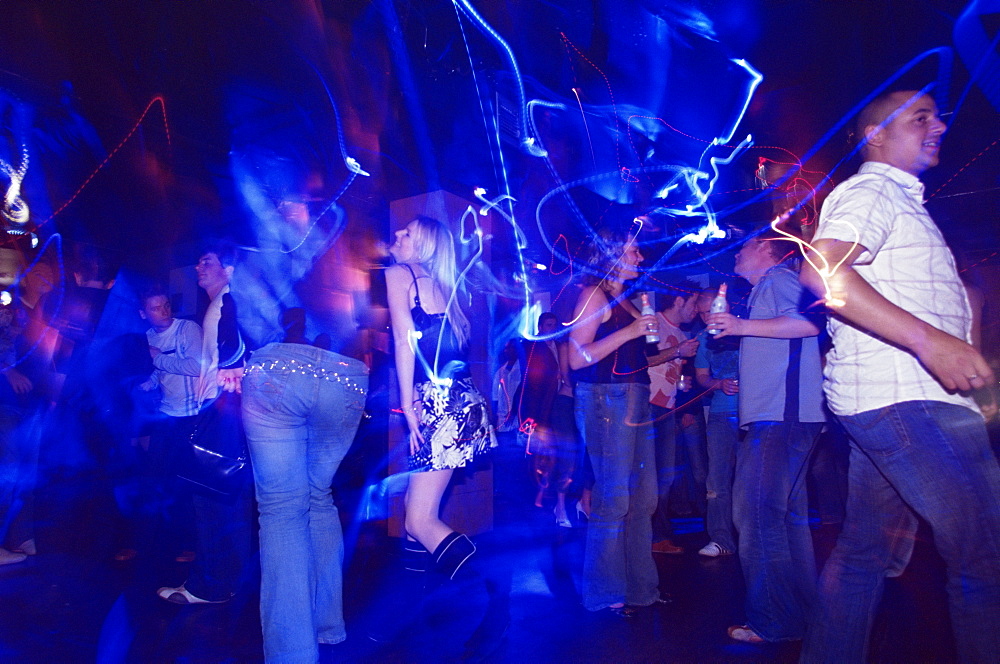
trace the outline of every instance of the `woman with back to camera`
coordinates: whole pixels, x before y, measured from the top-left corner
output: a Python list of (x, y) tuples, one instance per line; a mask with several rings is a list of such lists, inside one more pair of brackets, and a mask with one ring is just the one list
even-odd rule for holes
[(439, 519), (441, 500), (455, 469), (464, 467), (497, 444), (485, 400), (472, 383), (467, 354), (469, 323), (456, 298), (456, 261), (452, 234), (442, 222), (420, 215), (396, 233), (396, 240), (389, 250), (396, 263), (385, 271), (401, 406), (409, 432), (409, 481), (404, 500), (406, 537), (402, 566), (417, 576), (431, 576), (430, 584), (453, 579), (477, 550), (468, 536), (458, 533)]
[(634, 606), (648, 606), (660, 601), (658, 575), (651, 551), (651, 517), (656, 505), (656, 474), (649, 405), (649, 382), (643, 336), (657, 330), (656, 316), (641, 315), (625, 294), (625, 282), (637, 278), (642, 256), (633, 239), (607, 236), (597, 238), (590, 262), (589, 283), (579, 294), (570, 334), (569, 363), (574, 372), (576, 421), (592, 464), (595, 478), (584, 557), (583, 604), (590, 611), (607, 610), (624, 617), (632, 615)]

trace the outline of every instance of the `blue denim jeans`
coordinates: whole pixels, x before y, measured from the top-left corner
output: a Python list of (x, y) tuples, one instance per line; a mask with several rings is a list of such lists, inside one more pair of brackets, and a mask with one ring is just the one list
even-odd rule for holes
[(674, 410), (655, 405), (650, 405), (653, 422), (654, 450), (657, 480), (657, 504), (652, 519), (652, 537), (654, 542), (662, 541), (673, 537), (673, 527), (670, 517), (669, 504), (670, 492), (677, 471), (676, 464), (677, 424)]
[(656, 505), (656, 476), (649, 405), (649, 386), (637, 383), (597, 384), (580, 382), (575, 387), (577, 425), (585, 442), (595, 477), (585, 549), (583, 581), (583, 602), (586, 609), (594, 611), (622, 602), (638, 606), (651, 605), (659, 596), (657, 570), (652, 557), (651, 517)]
[(708, 468), (706, 448), (706, 425), (702, 410), (699, 406), (694, 412), (682, 413), (678, 412), (675, 416), (678, 424), (676, 437), (675, 466), (675, 480), (672, 492), (678, 503), (687, 505), (693, 513), (704, 514), (706, 510), (706, 487)]
[(707, 508), (706, 527), (710, 540), (717, 543), (730, 551), (736, 551), (736, 540), (733, 522), (732, 497), (739, 429), (736, 413), (710, 412), (708, 417), (706, 434), (707, 440), (708, 471), (706, 481)]
[(816, 587), (816, 568), (808, 519), (808, 503), (805, 484), (807, 462), (823, 423), (770, 422), (752, 422), (737, 449), (736, 473), (733, 491), (733, 518), (739, 537), (739, 556), (747, 588), (746, 601), (747, 624), (766, 641), (801, 639), (805, 633), (807, 617), (815, 603)]
[(947, 564), (949, 606), (960, 662), (1000, 662), (1000, 469), (990, 447), (982, 416), (965, 407), (933, 401), (910, 401), (840, 419), (851, 439), (848, 499), (843, 530), (820, 579), (820, 601), (802, 650), (803, 662), (865, 662), (870, 629), (882, 595), (885, 577), (901, 575), (911, 555), (919, 514), (932, 528), (935, 546)]
[[(237, 492), (233, 495), (223, 495), (195, 488), (190, 495), (194, 522), (196, 556), (183, 586), (192, 594), (205, 600), (225, 600), (231, 598), (251, 571), (251, 524), (253, 508), (251, 486), (248, 473), (243, 472)], [(197, 417), (185, 418), (174, 431), (178, 434), (178, 441), (186, 441), (193, 431)], [(234, 436), (243, 434), (224, 426), (224, 435)], [(222, 443), (221, 449), (234, 449), (233, 445)], [(237, 445), (242, 448), (242, 440)]]
[(253, 353), (243, 381), (243, 416), (252, 459), (260, 517), (261, 589), (261, 613), (266, 661), (287, 663), (318, 662), (318, 643), (339, 643), (346, 638), (342, 604), (343, 539), (339, 514), (331, 493), (332, 478), (353, 441), (363, 411), (368, 381), (366, 366), (359, 361), (325, 350), (300, 344), (270, 344)]

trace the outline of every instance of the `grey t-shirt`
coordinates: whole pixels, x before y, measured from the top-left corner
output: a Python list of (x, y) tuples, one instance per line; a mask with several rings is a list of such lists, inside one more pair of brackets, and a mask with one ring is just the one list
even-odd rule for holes
[[(795, 339), (777, 339), (747, 336), (742, 339), (740, 349), (740, 382), (739, 413), (741, 427), (758, 421), (823, 422), (825, 418), (822, 406), (822, 376), (818, 336)], [(753, 288), (749, 298), (750, 319), (768, 319), (782, 316), (813, 320), (821, 330), (823, 322), (805, 313), (810, 302), (814, 300), (799, 283), (798, 272), (784, 263), (769, 270)]]

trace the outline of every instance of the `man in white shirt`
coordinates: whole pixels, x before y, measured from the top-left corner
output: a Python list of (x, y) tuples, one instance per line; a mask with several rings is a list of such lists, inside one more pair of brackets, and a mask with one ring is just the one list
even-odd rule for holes
[(199, 377), (201, 370), (202, 335), (200, 326), (192, 321), (174, 318), (169, 298), (164, 288), (154, 286), (140, 295), (140, 317), (151, 325), (146, 334), (155, 371), (142, 388), (147, 390), (160, 389), (161, 397), (159, 409), (161, 416), (151, 425), (147, 455), (150, 476), (155, 484), (151, 488), (160, 504), (159, 513), (164, 517), (164, 522), (147, 524), (156, 530), (149, 534), (153, 550), (163, 550), (178, 555), (178, 561), (189, 561), (193, 554), (189, 552), (193, 517), (188, 492), (178, 489), (172, 464), (177, 448), (190, 433), (193, 420), (199, 409)]
[(668, 288), (668, 292), (659, 296), (667, 305), (657, 313), (659, 341), (656, 347), (657, 354), (649, 358), (650, 397), (651, 411), (654, 422), (654, 436), (657, 473), (658, 504), (653, 516), (653, 553), (682, 554), (684, 549), (672, 543), (673, 530), (669, 515), (669, 495), (676, 471), (677, 417), (675, 417), (677, 385), (681, 377), (681, 370), (686, 358), (694, 356), (698, 348), (698, 340), (689, 338), (689, 334), (680, 327), (692, 323), (696, 314), (696, 302), (700, 287), (691, 281), (685, 280)]
[[(234, 496), (226, 496), (210, 490), (195, 490), (192, 496), (195, 518), (197, 554), (186, 581), (178, 587), (161, 587), (157, 592), (158, 596), (169, 602), (179, 604), (199, 604), (222, 603), (230, 600), (236, 591), (250, 555), (251, 484), (245, 471), (240, 478), (240, 487)], [(235, 300), (230, 293), (229, 284), (235, 268), (236, 251), (229, 245), (221, 244), (207, 248), (195, 266), (199, 286), (204, 289), (210, 301), (202, 321), (202, 346), (199, 382), (199, 405), (206, 410), (224, 391), (239, 393), (243, 369), (245, 347), (238, 326)], [(217, 435), (237, 438), (215, 441), (227, 447), (232, 455), (243, 444), (242, 433), (229, 426), (220, 426)]]
[(174, 318), (168, 296), (162, 289), (155, 288), (143, 294), (140, 316), (151, 325), (147, 335), (154, 366), (156, 370), (151, 378), (150, 387), (160, 387), (162, 394), (160, 412), (169, 417), (186, 417), (195, 415), (199, 408), (198, 380), (201, 370), (202, 335), (200, 326), (192, 321)]
[(837, 187), (825, 202), (814, 241), (813, 264), (838, 267), (823, 273), (803, 268), (802, 281), (831, 307), (830, 331), (834, 344), (825, 369), (827, 401), (851, 437), (847, 515), (840, 538), (821, 576), (819, 610), (811, 620), (802, 654), (803, 662), (865, 662), (871, 625), (887, 578), (902, 574), (911, 555), (919, 516), (931, 526), (936, 547), (946, 562), (952, 624), (960, 661), (1000, 661), (1000, 469), (992, 453), (982, 417), (968, 392), (995, 383), (991, 369), (969, 342), (972, 318), (967, 296), (943, 237), (923, 206), (924, 188), (918, 177), (936, 163), (945, 128), (933, 98), (920, 91), (884, 93), (863, 110), (858, 120), (864, 161), (859, 173)]

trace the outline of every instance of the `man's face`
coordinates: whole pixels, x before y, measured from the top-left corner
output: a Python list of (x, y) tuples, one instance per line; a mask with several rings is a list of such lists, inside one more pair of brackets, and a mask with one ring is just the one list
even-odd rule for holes
[(935, 102), (929, 95), (923, 95), (910, 102), (914, 93), (906, 92), (893, 94), (893, 99), (901, 106), (908, 104), (887, 124), (873, 134), (869, 132), (869, 144), (875, 147), (873, 154), (877, 160), (887, 163), (915, 176), (938, 164), (941, 141), (947, 126), (940, 120)]
[(682, 304), (678, 309), (678, 315), (679, 321), (683, 324), (691, 323), (694, 319), (697, 313), (697, 305), (698, 297), (692, 296), (686, 300), (682, 300)]
[(154, 329), (160, 330), (164, 330), (168, 328), (172, 321), (172, 309), (168, 298), (163, 295), (156, 295), (146, 299), (144, 306), (140, 312), (143, 319), (149, 322)]
[(693, 298), (696, 302), (696, 313), (700, 316), (702, 321), (707, 324), (707, 318), (710, 313), (710, 310), (713, 297), (705, 294), (700, 294), (697, 298)]
[(556, 332), (558, 325), (557, 320), (551, 317), (545, 317), (539, 324), (539, 335), (543, 335), (547, 336)]
[(735, 257), (735, 273), (747, 279), (765, 273), (775, 263), (766, 240), (762, 240), (758, 238), (752, 238), (745, 243)]
[(6, 247), (0, 247), (0, 288), (11, 286), (15, 282), (20, 271), (20, 255), (16, 250)]
[(45, 263), (39, 262), (25, 275), (24, 282), (25, 288), (40, 296), (50, 293), (55, 288), (56, 282), (56, 278), (53, 269)]
[(198, 285), (207, 291), (219, 289), (228, 284), (231, 273), (231, 268), (224, 267), (215, 253), (207, 253), (201, 257), (195, 267)]

